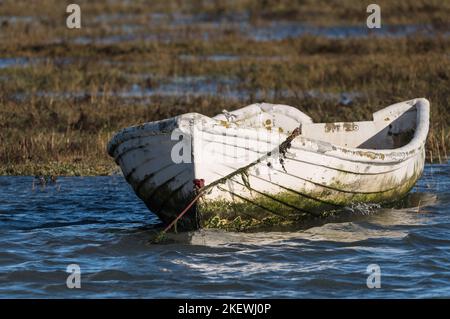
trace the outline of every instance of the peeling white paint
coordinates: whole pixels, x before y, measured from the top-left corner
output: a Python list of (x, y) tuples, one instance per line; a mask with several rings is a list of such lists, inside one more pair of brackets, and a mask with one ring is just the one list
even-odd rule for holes
[[(373, 121), (330, 123), (313, 123), (310, 117), (295, 108), (285, 105), (255, 104), (211, 118), (195, 113), (185, 114), (169, 119), (124, 129), (113, 137), (108, 146), (109, 153), (121, 167), (124, 175), (147, 205), (164, 220), (169, 220), (179, 212), (173, 210), (184, 207), (193, 195), (193, 179), (203, 179), (207, 185), (250, 163), (278, 147), (295, 128), (301, 127), (301, 134), (292, 142), (283, 164), (286, 171), (279, 164), (278, 154), (274, 154), (275, 161), (269, 164), (265, 161), (251, 168), (248, 173), (248, 180), (244, 182), (236, 177), (220, 187), (215, 187), (202, 197), (204, 203), (220, 199), (236, 202), (240, 197), (255, 199), (260, 193), (274, 195), (289, 191), (322, 196), (326, 201), (334, 196), (350, 200), (357, 194), (373, 199), (377, 193), (387, 195), (379, 197), (385, 200), (395, 196), (400, 196), (410, 188), (406, 185), (413, 185), (423, 170), (425, 159), (425, 143), (429, 127), (429, 103), (424, 97), (389, 106), (373, 114)], [(184, 141), (192, 152), (189, 156), (190, 161), (173, 161), (171, 157), (174, 147), (179, 141), (170, 137), (175, 129), (185, 135)]]

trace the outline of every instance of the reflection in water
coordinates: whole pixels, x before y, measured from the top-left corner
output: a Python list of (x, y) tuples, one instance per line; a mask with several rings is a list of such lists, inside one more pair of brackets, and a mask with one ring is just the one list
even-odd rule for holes
[(401, 208), (382, 208), (370, 211), (364, 210), (357, 211), (353, 209), (351, 213), (347, 213), (337, 217), (316, 221), (309, 225), (305, 225), (299, 230), (291, 230), (280, 232), (270, 232), (236, 233), (210, 229), (187, 233), (172, 234), (168, 235), (167, 242), (210, 246), (227, 245), (233, 243), (258, 244), (262, 245), (284, 241), (300, 239), (342, 242), (353, 242), (365, 240), (371, 238), (402, 238), (408, 234), (406, 230), (393, 230), (392, 227), (398, 225), (406, 225), (415, 226), (424, 225), (429, 222), (427, 206), (436, 204), (438, 196), (428, 193), (411, 193), (402, 203)]

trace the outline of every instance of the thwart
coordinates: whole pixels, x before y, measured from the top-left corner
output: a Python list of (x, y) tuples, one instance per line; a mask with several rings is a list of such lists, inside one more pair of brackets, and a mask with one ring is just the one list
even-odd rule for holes
[(120, 166), (124, 176), (136, 193), (164, 223), (169, 224), (197, 197), (199, 198), (177, 222), (177, 229), (194, 229), (202, 227), (217, 227), (235, 230), (242, 230), (277, 225), (288, 225), (300, 223), (311, 217), (315, 218), (338, 213), (345, 207), (361, 203), (387, 204), (399, 200), (407, 194), (422, 174), (425, 160), (425, 143), (429, 127), (429, 102), (422, 97), (388, 106), (374, 113), (372, 121), (324, 123), (314, 123), (309, 116), (291, 106), (262, 103), (250, 105), (231, 112), (226, 111), (212, 118), (196, 113), (190, 113), (163, 120), (126, 128), (115, 135), (108, 145), (108, 152)]

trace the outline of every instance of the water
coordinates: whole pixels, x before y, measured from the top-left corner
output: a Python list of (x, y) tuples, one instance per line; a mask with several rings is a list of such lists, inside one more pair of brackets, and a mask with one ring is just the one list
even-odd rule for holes
[[(302, 230), (287, 232), (263, 232), (251, 234), (234, 233), (212, 230), (170, 236), (170, 244), (148, 244), (152, 226), (159, 222), (135, 196), (121, 176), (59, 178), (56, 184), (45, 187), (33, 186), (33, 177), (0, 177), (0, 297), (142, 297), (151, 298), (174, 297), (292, 297), (301, 298), (324, 297), (351, 298), (450, 297), (450, 165), (427, 165), (424, 175), (415, 188), (405, 209), (379, 209), (369, 214), (365, 207), (358, 207), (363, 214), (355, 214)], [(81, 267), (81, 289), (67, 289), (65, 268), (74, 262)], [(381, 268), (381, 289), (368, 289), (366, 285), (368, 264), (378, 264)]]
[(4, 69), (16, 67), (25, 67), (30, 65), (30, 60), (25, 58), (0, 58), (0, 69)]
[[(316, 26), (296, 22), (282, 21), (268, 23), (261, 25), (253, 25), (246, 21), (239, 23), (227, 23), (223, 24), (215, 22), (201, 23), (192, 22), (192, 26), (197, 29), (190, 29), (187, 34), (182, 27), (190, 24), (174, 23), (168, 24), (163, 34), (159, 34), (158, 31), (154, 31), (145, 26), (131, 24), (117, 25), (110, 25), (112, 31), (121, 33), (99, 37), (83, 36), (74, 38), (73, 42), (77, 44), (98, 44), (109, 45), (121, 43), (137, 41), (170, 43), (184, 41), (188, 38), (195, 39), (201, 38), (205, 41), (223, 36), (228, 33), (233, 32), (244, 36), (250, 40), (259, 41), (267, 41), (282, 40), (292, 38), (297, 38), (303, 36), (317, 36), (334, 39), (356, 38), (379, 37), (389, 37), (391, 38), (413, 36), (411, 35), (434, 36), (440, 33), (435, 30), (430, 26), (424, 25), (401, 25), (385, 26), (379, 29), (368, 29), (365, 25), (357, 26), (330, 26), (326, 27)], [(446, 37), (450, 35), (447, 31), (441, 34)]]
[(281, 40), (289, 38), (294, 38), (306, 35), (317, 36), (339, 39), (350, 38), (359, 38), (372, 36), (383, 37), (403, 37), (420, 33), (424, 35), (433, 35), (429, 26), (415, 25), (411, 25), (385, 26), (379, 29), (368, 29), (365, 25), (353, 26), (335, 26), (323, 27), (315, 26), (293, 22), (280, 21), (278, 22), (274, 22), (262, 27), (248, 27), (247, 30), (249, 36), (256, 41), (264, 41)]
[(31, 16), (2, 16), (4, 15), (0, 16), (0, 25), (4, 24), (5, 23), (10, 23), (14, 24), (23, 23), (32, 23), (36, 21), (36, 18)]
[[(415, 35), (430, 36), (441, 34), (430, 25), (411, 24), (397, 25), (384, 25), (379, 29), (368, 29), (365, 24), (357, 25), (343, 25), (317, 26), (301, 22), (280, 20), (255, 24), (250, 21), (250, 17), (247, 13), (223, 14), (219, 17), (203, 14), (186, 14), (175, 12), (170, 14), (162, 13), (154, 13), (147, 16), (132, 14), (102, 14), (95, 16), (87, 16), (85, 22), (88, 28), (95, 28), (100, 24), (105, 27), (109, 27), (111, 32), (119, 34), (105, 35), (100, 37), (86, 36), (79, 36), (70, 40), (77, 44), (98, 44), (109, 45), (136, 41), (151, 42), (160, 42), (167, 43), (185, 41), (189, 39), (202, 39), (206, 41), (219, 38), (231, 33), (243, 36), (253, 41), (268, 41), (281, 40), (309, 35), (335, 39), (377, 37), (403, 37)], [(442, 36), (449, 36), (449, 32), (443, 32)], [(185, 27), (190, 27), (187, 33)]]
[(92, 93), (87, 91), (40, 91), (28, 93), (15, 93), (12, 98), (22, 101), (30, 98), (33, 96), (44, 97), (54, 99), (68, 99), (83, 98), (89, 96), (104, 97), (102, 96), (115, 97), (123, 99), (145, 99), (145, 102), (151, 103), (151, 97), (184, 97), (217, 96), (231, 100), (245, 100), (251, 96), (259, 100), (274, 99), (284, 97), (311, 99), (334, 102), (338, 105), (350, 105), (356, 100), (365, 96), (362, 92), (355, 91), (343, 92), (326, 92), (315, 89), (311, 90), (297, 91), (283, 89), (283, 90), (249, 88), (245, 86), (245, 82), (233, 77), (217, 76), (179, 76), (164, 78), (152, 77), (151, 75), (145, 74), (129, 74), (130, 78), (142, 80), (143, 79), (151, 79), (156, 84), (151, 87), (145, 87), (136, 83), (131, 85), (126, 89), (114, 91)]

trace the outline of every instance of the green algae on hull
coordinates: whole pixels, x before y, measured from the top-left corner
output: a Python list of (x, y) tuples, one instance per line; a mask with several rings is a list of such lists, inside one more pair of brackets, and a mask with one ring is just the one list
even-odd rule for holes
[(346, 207), (350, 207), (360, 204), (378, 204), (384, 206), (390, 205), (400, 200), (407, 195), (421, 175), (422, 169), (417, 169), (415, 174), (387, 191), (374, 193), (351, 193), (332, 191), (303, 193), (306, 195), (286, 191), (272, 195), (256, 195), (250, 200), (242, 198), (236, 201), (218, 200), (201, 201), (197, 206), (197, 212), (200, 217), (200, 226), (204, 228), (214, 228), (232, 231), (248, 231), (273, 227), (285, 227), (299, 225), (313, 219), (324, 218), (337, 215)]
[[(423, 166), (416, 164), (412, 175), (404, 177), (400, 182), (387, 178), (383, 183), (384, 191), (380, 192), (364, 193), (352, 191), (341, 191), (352, 187), (335, 179), (334, 182), (315, 191), (295, 190), (284, 191), (274, 194), (265, 194), (253, 189), (249, 183), (245, 185), (251, 193), (251, 198), (247, 198), (242, 194), (233, 194), (234, 200), (220, 199), (208, 199), (208, 195), (203, 196), (177, 223), (175, 231), (181, 231), (203, 228), (221, 229), (229, 231), (252, 231), (285, 228), (301, 226), (313, 220), (337, 216), (347, 208), (356, 207), (360, 204), (375, 204), (388, 207), (403, 199), (415, 184), (422, 174)], [(167, 224), (173, 221), (194, 198), (195, 193), (184, 194), (168, 189), (167, 184), (155, 190), (143, 189), (136, 194), (146, 203), (150, 210), (156, 214)], [(223, 188), (223, 183), (213, 186), (228, 194), (228, 190)]]

